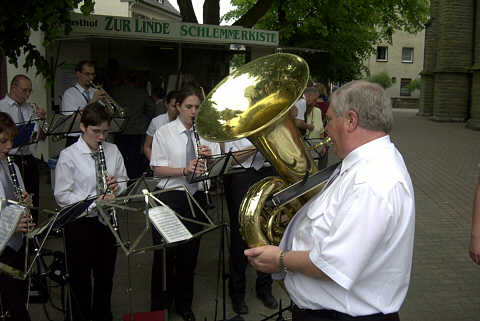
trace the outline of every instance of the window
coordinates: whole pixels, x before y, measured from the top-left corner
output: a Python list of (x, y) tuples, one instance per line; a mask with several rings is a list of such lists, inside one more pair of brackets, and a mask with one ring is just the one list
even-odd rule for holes
[(405, 47), (403, 48), (402, 49), (402, 62), (405, 63), (413, 63), (414, 55), (414, 48)]
[(376, 60), (379, 61), (388, 61), (388, 47), (384, 46), (378, 46), (377, 49), (377, 55)]
[(411, 95), (410, 91), (408, 87), (411, 81), (412, 80), (407, 78), (403, 78), (401, 79), (400, 88), (400, 96), (411, 96)]

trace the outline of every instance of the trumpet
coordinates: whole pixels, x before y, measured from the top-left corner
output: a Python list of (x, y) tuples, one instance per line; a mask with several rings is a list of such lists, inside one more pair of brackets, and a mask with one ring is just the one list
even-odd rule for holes
[[(195, 139), (197, 148), (197, 154), (199, 158), (201, 157), (199, 148), (200, 144), (200, 138), (196, 129), (195, 124), (195, 118), (192, 118), (192, 130), (194, 134)], [(209, 207), (211, 204), (209, 196), (208, 183), (206, 180), (202, 180), (203, 187), (206, 198), (206, 202)], [(208, 178), (208, 170), (207, 161), (205, 158), (204, 170), (205, 170), (203, 175)]]
[[(103, 145), (100, 141), (98, 144), (98, 149), (99, 165), (102, 178), (102, 182), (103, 184), (102, 188), (104, 193), (109, 194), (113, 194), (113, 191), (111, 191), (108, 185), (107, 180), (108, 175), (107, 171)], [(119, 226), (115, 208), (110, 208), (108, 212), (109, 212), (112, 227), (117, 233), (119, 229)]]
[(104, 105), (110, 112), (113, 116), (113, 114), (118, 115), (121, 117), (125, 117), (125, 111), (123, 107), (117, 102), (104, 90), (102, 86), (94, 84), (93, 82), (90, 82), (90, 87), (91, 87), (98, 90), (102, 90), (104, 93), (105, 97), (105, 101), (100, 101), (100, 103)]

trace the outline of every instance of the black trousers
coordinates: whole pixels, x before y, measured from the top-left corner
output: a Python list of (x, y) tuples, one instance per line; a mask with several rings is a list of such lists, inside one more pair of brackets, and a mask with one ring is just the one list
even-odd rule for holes
[[(248, 169), (244, 172), (235, 174), (226, 175), (223, 177), (224, 181), (225, 194), (230, 220), (230, 273), (229, 290), (232, 301), (244, 300), (246, 291), (246, 282), (245, 273), (248, 261), (243, 252), (247, 247), (240, 233), (239, 219), (238, 216), (240, 205), (248, 189), (255, 183), (265, 177), (274, 175), (273, 167), (264, 167), (259, 172), (252, 168)], [(257, 272), (256, 289), (257, 293), (264, 293), (264, 291), (271, 291), (272, 281), (270, 274), (261, 272)]]
[(332, 310), (306, 310), (300, 309), (294, 305), (292, 311), (292, 320), (295, 321), (400, 321), (398, 312), (396, 313), (384, 314), (380, 313), (371, 315), (361, 316), (354, 317), (344, 313), (339, 312)]
[[(117, 253), (114, 236), (108, 227), (99, 222), (97, 217), (81, 218), (66, 225), (65, 230), (65, 234), (67, 261), (68, 270), (70, 275), (70, 283), (72, 291), (72, 309), (74, 320), (95, 320), (108, 321), (112, 320), (111, 307), (111, 296), (113, 284), (114, 271)], [(93, 290), (92, 287), (92, 275), (93, 277)]]
[[(192, 308), (194, 289), (194, 277), (200, 243), (200, 239), (196, 238), (184, 243), (165, 249), (154, 251), (151, 285), (151, 311), (162, 310), (169, 307), (174, 299), (177, 311), (184, 311)], [(193, 218), (187, 199), (185, 192), (181, 191), (171, 191), (160, 194), (158, 198), (179, 214), (188, 218)], [(182, 221), (192, 234), (196, 233), (202, 230), (202, 226), (197, 224)], [(204, 210), (206, 207), (206, 198), (203, 192), (197, 191), (194, 196)], [(160, 244), (162, 237), (152, 225), (152, 234), (154, 245)], [(166, 250), (166, 291), (163, 290), (163, 254)], [(195, 205), (196, 220), (205, 221), (204, 216)]]
[[(4, 273), (0, 273), (0, 297), (1, 301), (0, 304), (3, 310), (3, 313), (8, 312), (9, 317), (4, 320), (8, 321), (31, 321), (25, 305), (26, 301), (26, 281), (15, 279)], [(25, 248), (25, 244), (16, 252), (7, 246), (0, 256), (0, 262), (22, 271), (24, 270)]]
[(147, 170), (149, 165), (148, 160), (142, 152), (143, 148), (144, 135), (126, 135), (117, 134), (115, 137), (115, 143), (119, 149), (123, 157), (128, 176), (131, 180), (139, 177)]
[[(33, 202), (33, 206), (38, 207), (39, 205), (39, 160), (32, 155), (15, 155), (14, 157), (15, 163), (19, 168), (25, 187), (26, 191), (31, 194), (33, 194), (32, 200)], [(35, 223), (38, 223), (38, 210), (31, 210), (32, 217)]]

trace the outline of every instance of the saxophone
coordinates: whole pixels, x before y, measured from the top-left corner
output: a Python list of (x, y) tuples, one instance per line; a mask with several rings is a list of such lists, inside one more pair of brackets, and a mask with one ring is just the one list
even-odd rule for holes
[[(100, 141), (98, 144), (98, 155), (99, 159), (98, 164), (102, 178), (102, 182), (103, 184), (102, 189), (103, 193), (108, 194), (113, 194), (113, 191), (110, 190), (108, 186), (107, 179), (108, 175), (105, 158), (104, 152), (103, 145)], [(110, 216), (112, 228), (117, 232), (118, 232), (119, 228), (119, 226), (115, 208), (109, 208), (108, 212)]]

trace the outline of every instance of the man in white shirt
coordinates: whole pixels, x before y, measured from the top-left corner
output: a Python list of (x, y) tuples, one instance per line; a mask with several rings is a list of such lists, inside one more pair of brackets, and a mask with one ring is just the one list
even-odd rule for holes
[[(274, 172), (272, 166), (265, 166), (265, 158), (247, 138), (225, 143), (225, 152), (232, 152), (237, 162), (233, 167), (238, 169), (228, 174), (223, 176), (225, 192), (230, 222), (230, 260), (229, 291), (232, 302), (233, 310), (238, 314), (248, 314), (248, 307), (245, 301), (246, 289), (246, 274), (247, 260), (243, 253), (247, 246), (240, 233), (239, 216), (240, 205), (249, 188), (255, 183), (268, 176), (273, 176)], [(272, 280), (270, 275), (262, 272), (257, 272), (256, 285), (255, 287), (257, 296), (267, 308), (276, 309), (278, 305), (272, 294)]]
[(151, 153), (153, 137), (157, 129), (171, 121), (175, 120), (178, 114), (178, 111), (176, 107), (176, 96), (178, 93), (178, 91), (170, 91), (165, 98), (165, 104), (167, 108), (167, 112), (159, 115), (151, 120), (146, 132), (144, 147), (144, 153), (149, 161), (151, 157)]
[(393, 119), (390, 100), (380, 86), (364, 81), (353, 81), (334, 92), (327, 114), (328, 122), (325, 130), (334, 142), (334, 150), (342, 161), (327, 183), (325, 188), (304, 205), (290, 222), (279, 246), (267, 246), (245, 250), (250, 262), (255, 268), (268, 273), (275, 273), (274, 278), (284, 279), (285, 285), (294, 304), (293, 320), (399, 320), (398, 312), (406, 296), (410, 280), (414, 239), (415, 209), (413, 187), (403, 158), (389, 138)]
[[(77, 142), (61, 151), (55, 170), (55, 185), (54, 195), (57, 203), (61, 208), (78, 202), (95, 195), (100, 199), (112, 198), (126, 189), (126, 183), (128, 179), (122, 156), (116, 145), (106, 142), (111, 119), (110, 113), (99, 102), (87, 105), (82, 113), (80, 127), (82, 135)], [(116, 256), (115, 238), (99, 214), (93, 202), (85, 215), (65, 225), (65, 242), (69, 274), (72, 291), (74, 320), (112, 320), (111, 307), (111, 297)], [(103, 146), (109, 190), (114, 193), (109, 193), (102, 191), (103, 184), (99, 169), (98, 147), (101, 142)]]
[[(75, 66), (75, 74), (78, 82), (72, 87), (68, 88), (63, 95), (60, 110), (61, 114), (65, 115), (69, 115), (79, 110), (81, 110), (88, 104), (93, 103), (101, 99), (105, 98), (105, 92), (102, 90), (97, 90), (91, 86), (96, 75), (95, 72), (95, 67), (93, 63), (87, 60), (82, 60)], [(76, 142), (81, 133), (72, 133), (67, 136), (66, 148), (67, 147)]]
[[(27, 102), (32, 91), (32, 81), (25, 75), (19, 74), (12, 79), (9, 93), (0, 101), (0, 111), (9, 114), (15, 123), (20, 131), (19, 135), (28, 132), (27, 127), (33, 125), (33, 133), (30, 137), (26, 136), (18, 141), (19, 147), (10, 150), (9, 154), (14, 156), (15, 162), (20, 169), (22, 175), (25, 179), (25, 184), (27, 191), (33, 195), (33, 205), (39, 207), (39, 160), (33, 156), (38, 144), (31, 144), (31, 141), (44, 140), (45, 136), (42, 130), (41, 121), (45, 119), (46, 111), (35, 104), (31, 104)], [(32, 214), (36, 222), (37, 220), (38, 212), (32, 209)]]

